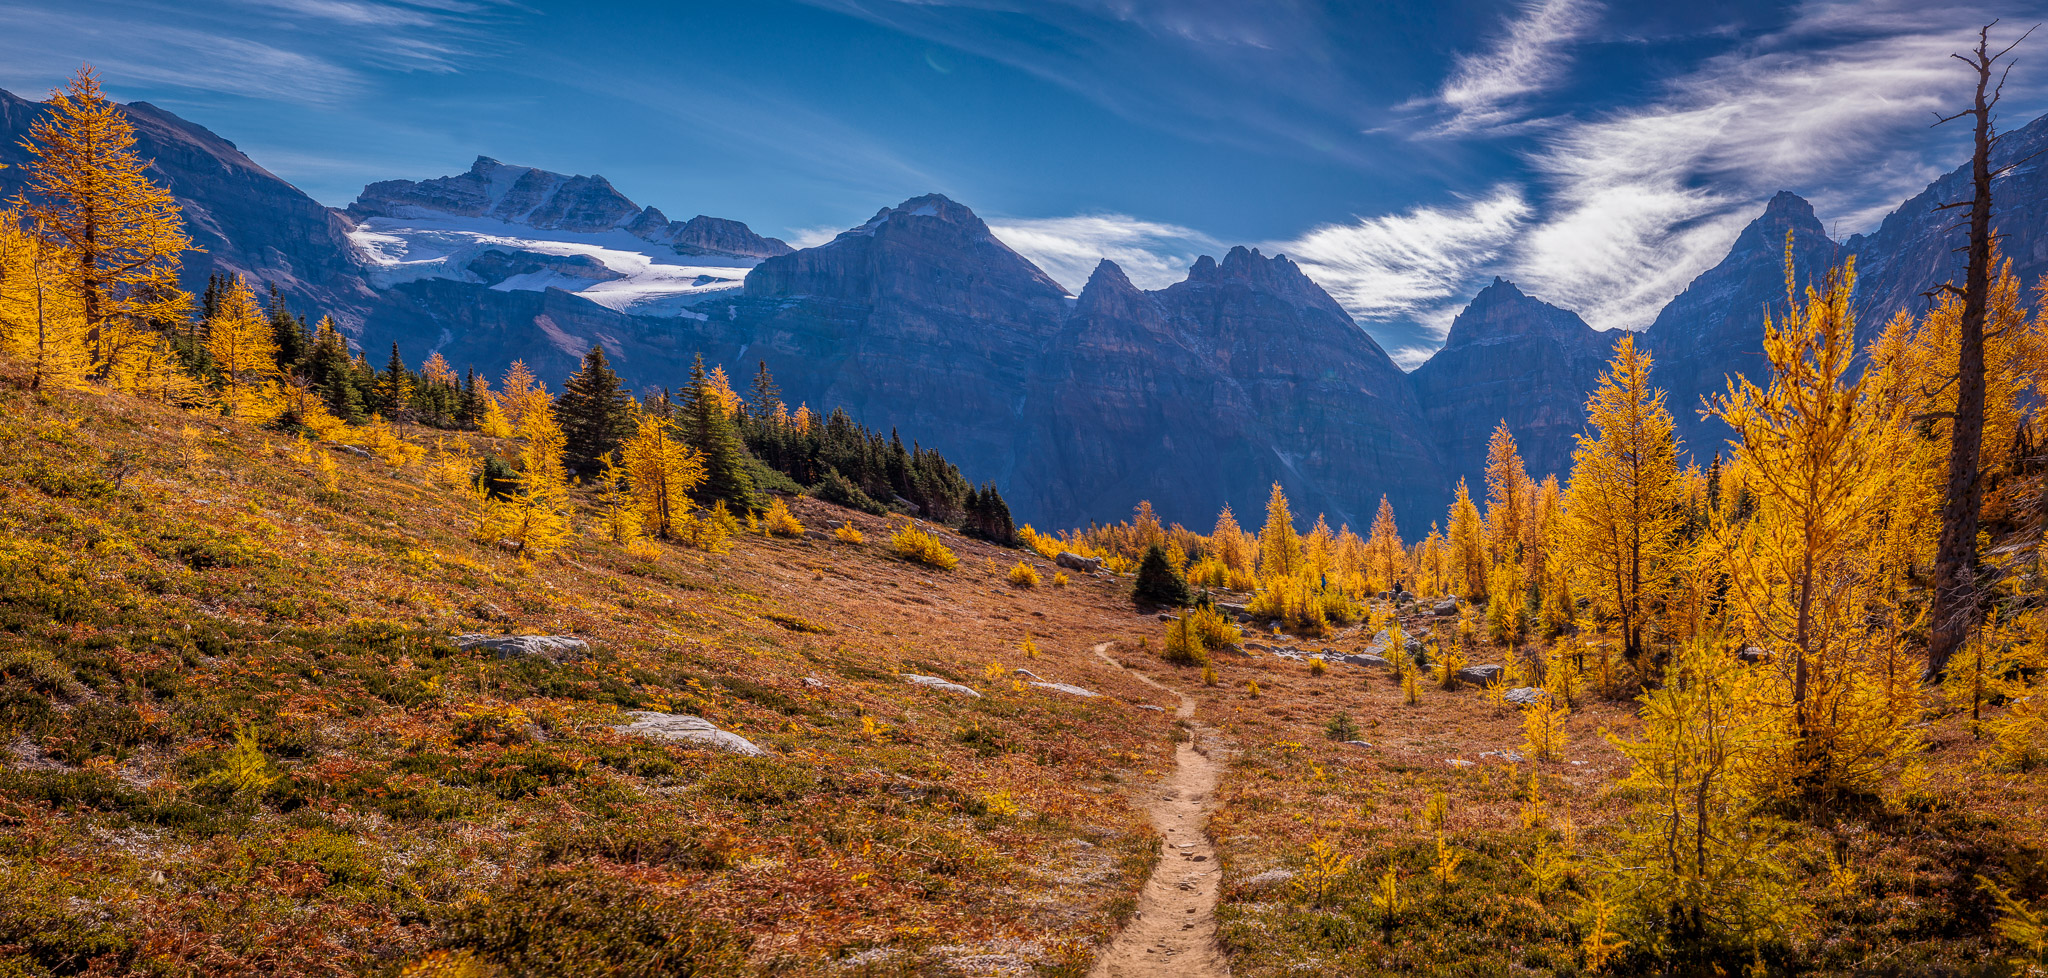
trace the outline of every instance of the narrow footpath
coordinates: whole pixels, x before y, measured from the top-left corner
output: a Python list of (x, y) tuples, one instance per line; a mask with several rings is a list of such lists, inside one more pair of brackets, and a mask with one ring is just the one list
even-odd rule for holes
[[(1177, 746), (1175, 771), (1147, 791), (1143, 803), (1165, 844), (1162, 857), (1140, 894), (1137, 913), (1097, 959), (1089, 978), (1147, 978), (1164, 975), (1185, 978), (1226, 978), (1230, 970), (1217, 945), (1215, 911), (1220, 892), (1221, 870), (1205, 827), (1223, 765), (1211, 757), (1205, 738), (1214, 740), (1214, 730), (1193, 723), (1189, 740)], [(1125, 671), (1136, 679), (1179, 698), (1176, 718), (1193, 720), (1195, 700), (1134, 671)], [(1108, 654), (1109, 642), (1093, 647), (1098, 657), (1122, 669)]]

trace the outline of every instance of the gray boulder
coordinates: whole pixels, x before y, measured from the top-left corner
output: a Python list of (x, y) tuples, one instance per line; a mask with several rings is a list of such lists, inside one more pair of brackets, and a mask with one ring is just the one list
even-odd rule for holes
[(1446, 598), (1433, 605), (1432, 614), (1439, 617), (1454, 617), (1459, 613), (1458, 603), (1455, 598)]
[(1757, 646), (1747, 646), (1736, 653), (1737, 660), (1747, 663), (1753, 663), (1770, 661), (1772, 655), (1769, 651)]
[(1094, 573), (1102, 570), (1102, 561), (1098, 558), (1085, 557), (1071, 552), (1062, 551), (1056, 557), (1054, 562), (1058, 566), (1086, 573)]
[(1502, 667), (1498, 665), (1479, 665), (1466, 667), (1457, 671), (1456, 675), (1461, 682), (1484, 686), (1497, 682), (1502, 674)]
[(1086, 698), (1096, 698), (1099, 694), (1081, 687), (1068, 684), (1051, 682), (1030, 682), (1030, 686), (1041, 689)]
[(696, 716), (643, 711), (625, 713), (633, 722), (612, 728), (624, 734), (718, 749), (749, 756), (765, 756), (767, 752), (742, 736), (725, 731)]
[(903, 674), (903, 678), (912, 683), (954, 693), (961, 694), (980, 699), (981, 694), (972, 688), (936, 677), (911, 674)]
[(1246, 605), (1220, 602), (1216, 602), (1213, 607), (1220, 613), (1240, 621), (1250, 620), (1250, 616)]
[(1333, 661), (1360, 666), (1383, 667), (1390, 667), (1391, 663), (1381, 656), (1368, 654), (1352, 654), (1339, 657)]
[(1369, 749), (1373, 746), (1368, 742), (1361, 740), (1349, 740), (1341, 743), (1345, 746), (1350, 746), (1365, 749)]
[(1541, 688), (1531, 687), (1522, 687), (1506, 691), (1503, 695), (1503, 699), (1507, 702), (1524, 706), (1533, 704), (1548, 697), (1547, 692)]
[(466, 650), (479, 648), (492, 652), (500, 658), (540, 657), (558, 663), (581, 660), (588, 651), (588, 643), (581, 639), (565, 636), (518, 635), (510, 636), (492, 636), (481, 634), (456, 635), (452, 640), (457, 647)]
[(1262, 892), (1276, 888), (1293, 880), (1296, 874), (1291, 871), (1283, 869), (1273, 869), (1252, 876), (1239, 883), (1238, 887), (1245, 892), (1250, 893)]

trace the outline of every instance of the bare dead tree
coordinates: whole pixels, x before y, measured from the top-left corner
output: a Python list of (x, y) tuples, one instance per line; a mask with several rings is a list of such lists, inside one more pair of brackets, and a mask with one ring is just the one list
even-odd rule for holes
[(1964, 286), (1945, 283), (1939, 290), (1962, 295), (1956, 407), (1952, 418), (1948, 476), (1935, 562), (1926, 679), (1938, 682), (1945, 674), (1950, 658), (1969, 636), (1977, 615), (1977, 533), (1983, 493), (1980, 466), (1985, 407), (1984, 346), (1992, 247), (1992, 154), (1999, 140), (1993, 115), (2012, 64), (2005, 58), (2033, 29), (1994, 54), (1988, 36), (1996, 21), (1981, 28), (1979, 43), (1972, 53), (1953, 55), (1977, 73), (1973, 107), (1937, 120), (1936, 126), (1968, 117), (1973, 123), (1972, 198), (1940, 205), (1943, 210), (1968, 207), (1968, 243)]

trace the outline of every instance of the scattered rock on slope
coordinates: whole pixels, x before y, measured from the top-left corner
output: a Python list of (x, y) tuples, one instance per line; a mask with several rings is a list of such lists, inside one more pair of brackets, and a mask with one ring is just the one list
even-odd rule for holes
[(634, 722), (612, 728), (620, 733), (654, 739), (687, 743), (724, 750), (748, 756), (765, 756), (767, 752), (742, 736), (718, 728), (707, 721), (695, 716), (644, 711), (626, 713)]
[(971, 697), (980, 698), (981, 694), (972, 688), (936, 677), (913, 674), (903, 674), (903, 678), (912, 683), (946, 691), (966, 695)]
[(565, 636), (518, 635), (510, 636), (490, 636), (482, 634), (462, 634), (451, 639), (456, 646), (463, 649), (481, 648), (492, 652), (501, 658), (540, 657), (557, 663), (581, 660), (588, 650), (588, 643), (581, 639)]

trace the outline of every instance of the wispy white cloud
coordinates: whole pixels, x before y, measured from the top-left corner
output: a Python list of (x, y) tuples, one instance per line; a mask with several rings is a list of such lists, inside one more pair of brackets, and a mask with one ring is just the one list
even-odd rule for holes
[(1517, 187), (1502, 184), (1484, 196), (1449, 207), (1424, 206), (1402, 213), (1320, 226), (1295, 239), (1265, 246), (1288, 255), (1360, 321), (1374, 322), (1421, 320), (1440, 337), (1450, 317), (1440, 311), (1445, 302), (1463, 300), (1462, 290), (1476, 274), (1492, 266), (1523, 231), (1535, 212)]
[(121, 83), (173, 87), (210, 95), (228, 95), (306, 104), (334, 104), (365, 93), (371, 70), (450, 72), (491, 49), (486, 27), (512, 9), (497, 0), (230, 0), (196, 5), (163, 0), (114, 0), (102, 3), (56, 4), (0, 2), (0, 18), (9, 28), (0, 32), (0, 80), (37, 97), (88, 61)]
[(1490, 129), (1520, 120), (1526, 98), (1545, 89), (1562, 76), (1570, 60), (1565, 48), (1595, 24), (1600, 5), (1592, 0), (1533, 0), (1523, 7), (1519, 16), (1510, 19), (1485, 51), (1457, 56), (1454, 69), (1433, 101), (1454, 114), (1433, 131), (1444, 136)]
[(1187, 269), (1201, 253), (1219, 254), (1223, 247), (1217, 240), (1193, 229), (1116, 214), (1097, 214), (1055, 218), (991, 221), (991, 231), (1002, 241), (1037, 265), (1076, 294), (1102, 259), (1113, 260), (1139, 289), (1159, 289), (1184, 279)]
[(1846, 231), (1859, 231), (1955, 162), (1944, 153), (1951, 141), (1924, 131), (1933, 110), (1954, 104), (1966, 80), (1948, 59), (1984, 15), (1979, 11), (1860, 3), (1811, 5), (1789, 28), (1669, 82), (1665, 94), (1639, 107), (1557, 127), (1543, 136), (1529, 158), (1545, 189), (1542, 212), (1508, 263), (1517, 277), (1600, 327), (1641, 328), (1692, 278), (1721, 259), (1739, 231), (1778, 188), (1803, 193)]

